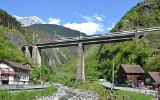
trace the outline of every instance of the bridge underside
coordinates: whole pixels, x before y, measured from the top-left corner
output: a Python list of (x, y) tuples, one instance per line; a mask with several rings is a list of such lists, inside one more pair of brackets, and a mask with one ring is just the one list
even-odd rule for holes
[[(99, 44), (105, 43), (109, 43), (122, 42), (132, 40), (134, 38), (135, 38), (137, 42), (145, 35), (146, 35), (146, 32), (148, 32), (160, 30), (160, 27), (156, 27), (154, 28), (149, 28), (138, 30), (133, 30), (129, 31), (119, 32), (108, 33), (108, 35), (104, 36), (94, 36), (86, 37), (74, 38), (70, 39), (66, 38), (66, 40), (64, 39), (60, 39), (56, 42), (44, 43), (38, 43), (31, 46), (35, 47), (31, 51), (36, 53), (32, 53), (34, 54), (30, 56), (35, 59), (32, 59), (36, 61), (35, 64), (41, 64), (41, 57), (40, 53), (39, 53), (41, 49), (50, 48), (68, 47), (71, 46), (78, 46), (78, 57), (76, 77), (76, 82), (81, 82), (85, 81), (84, 66), (84, 54), (83, 56), (84, 50), (84, 45)], [(24, 47), (23, 50), (24, 51), (25, 51)], [(40, 60), (35, 60), (38, 59)]]
[[(124, 38), (122, 39), (121, 37), (120, 39), (116, 39), (104, 40), (95, 41), (83, 42), (79, 42), (82, 43), (83, 45), (87, 45), (98, 44), (107, 43), (111, 43), (122, 42), (131, 40), (134, 38)], [(51, 44), (43, 46), (39, 46), (37, 47), (41, 49), (50, 48), (55, 48), (64, 47), (77, 46), (80, 44), (78, 43), (69, 43), (65, 44)]]

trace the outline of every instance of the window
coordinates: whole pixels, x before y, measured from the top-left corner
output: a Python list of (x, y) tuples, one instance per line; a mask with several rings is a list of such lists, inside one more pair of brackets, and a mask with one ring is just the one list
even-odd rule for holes
[(151, 82), (151, 78), (146, 78), (146, 83), (150, 83)]
[(15, 75), (15, 78), (19, 78), (19, 75)]

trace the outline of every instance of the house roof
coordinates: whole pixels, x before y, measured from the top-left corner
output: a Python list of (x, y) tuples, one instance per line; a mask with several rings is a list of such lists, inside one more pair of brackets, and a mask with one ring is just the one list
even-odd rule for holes
[(30, 65), (30, 64), (25, 62), (23, 63), (19, 63), (11, 61), (5, 60), (1, 60), (1, 62), (5, 62), (9, 64), (14, 67), (19, 68), (30, 70), (32, 70), (32, 68), (28, 66), (25, 65), (28, 64)]
[(133, 65), (125, 64), (121, 64), (122, 67), (126, 73), (144, 73), (144, 71), (140, 65)]
[(148, 73), (154, 80), (156, 84), (160, 84), (160, 72), (148, 72)]

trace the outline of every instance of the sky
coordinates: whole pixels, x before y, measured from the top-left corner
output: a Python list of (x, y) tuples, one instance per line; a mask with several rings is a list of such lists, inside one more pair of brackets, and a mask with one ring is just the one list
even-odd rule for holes
[(141, 0), (1, 0), (0, 3), (0, 8), (6, 11), (10, 14), (14, 16), (24, 17), (29, 16), (36, 16), (43, 20), (46, 24), (55, 24), (60, 25), (76, 30), (83, 32), (84, 32), (89, 35), (96, 34), (101, 34), (106, 33), (113, 28), (123, 15), (139, 2), (143, 1)]

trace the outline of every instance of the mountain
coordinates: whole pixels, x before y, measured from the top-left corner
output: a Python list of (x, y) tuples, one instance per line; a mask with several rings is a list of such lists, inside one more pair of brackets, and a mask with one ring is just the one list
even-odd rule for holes
[(36, 24), (32, 25), (27, 27), (27, 28), (35, 30), (37, 30), (45, 32), (51, 35), (52, 35), (53, 38), (56, 34), (56, 37), (58, 35), (62, 37), (76, 37), (80, 35), (80, 34), (84, 36), (86, 36), (86, 34), (84, 33), (80, 33), (79, 31), (68, 28), (67, 28), (63, 26), (52, 24)]
[(33, 16), (25, 17), (13, 16), (18, 20), (16, 21), (22, 22), (20, 23), (24, 26), (29, 26), (35, 24), (45, 24), (45, 22), (41, 19), (39, 17)]
[(26, 43), (25, 37), (17, 30), (21, 30), (21, 24), (14, 18), (5, 11), (1, 9), (0, 10), (0, 60), (4, 59), (13, 61), (22, 62), (26, 62), (27, 60), (27, 58), (26, 58), (24, 53), (20, 50), (18, 45), (20, 44), (18, 43)]
[[(86, 67), (88, 76), (86, 77), (96, 77), (92, 75), (96, 75), (98, 79), (99, 78), (106, 78), (110, 81), (112, 73), (113, 60), (114, 58), (115, 72), (116, 74), (116, 72), (120, 66), (120, 64), (137, 64), (141, 65), (144, 69), (146, 71), (160, 71), (160, 61), (158, 60), (160, 57), (160, 49), (157, 48), (160, 46), (160, 31), (154, 31), (149, 33), (148, 33), (146, 37), (142, 38), (142, 40), (138, 43), (137, 44), (135, 40), (121, 43), (105, 44), (103, 44), (96, 48), (95, 49), (94, 53), (86, 57)], [(139, 3), (124, 15), (111, 31), (112, 32), (117, 32), (121, 31), (130, 30), (140, 29), (152, 27), (160, 27), (160, 4), (159, 0), (146, 0), (146, 2), (141, 2)], [(93, 72), (89, 71), (92, 69), (96, 70)], [(90, 65), (91, 66), (93, 67), (91, 69)]]
[[(1, 40), (0, 42), (1, 46), (5, 48), (0, 48), (0, 55), (1, 53), (0, 59), (4, 59), (18, 61), (23, 61), (27, 59), (24, 55), (20, 49), (16, 49), (20, 47), (20, 44), (24, 44), (36, 42), (40, 39), (42, 40), (52, 38), (51, 35), (45, 32), (40, 31), (36, 30), (31, 30), (24, 27), (21, 27), (21, 23), (16, 20), (15, 18), (10, 15), (5, 11), (1, 9), (0, 10), (0, 32), (1, 30), (0, 35)], [(72, 47), (68, 47), (70, 48), (58, 48), (48, 49), (42, 50), (42, 63), (43, 65), (47, 65), (50, 69), (53, 69), (64, 64), (65, 63), (76, 56), (77, 52), (76, 48)], [(66, 33), (68, 32), (67, 36), (71, 37), (72, 36), (79, 36), (79, 34), (80, 32), (69, 29), (66, 29), (65, 27), (57, 26), (56, 28), (59, 29), (58, 27), (62, 30), (63, 30), (63, 27)], [(39, 22), (43, 23), (44, 22), (34, 16), (32, 17), (27, 17), (21, 18), (22, 17), (17, 18), (20, 20), (26, 19), (26, 22), (28, 20), (32, 21), (33, 19), (35, 22)], [(20, 56), (15, 58), (12, 58), (17, 55), (18, 55), (17, 52), (19, 52)], [(61, 34), (60, 36), (57, 32), (57, 36), (66, 37)], [(15, 55), (14, 54), (14, 49), (18, 50), (15, 53), (17, 54)], [(2, 46), (5, 44), (7, 44), (6, 46)], [(12, 53), (14, 56), (10, 56)], [(28, 59), (31, 60), (29, 57)], [(77, 35), (75, 34), (76, 32), (77, 34)], [(29, 62), (32, 63), (32, 61)], [(34, 40), (33, 38), (34, 35)], [(8, 42), (10, 43), (7, 43)], [(12, 45), (14, 46), (11, 46)]]

